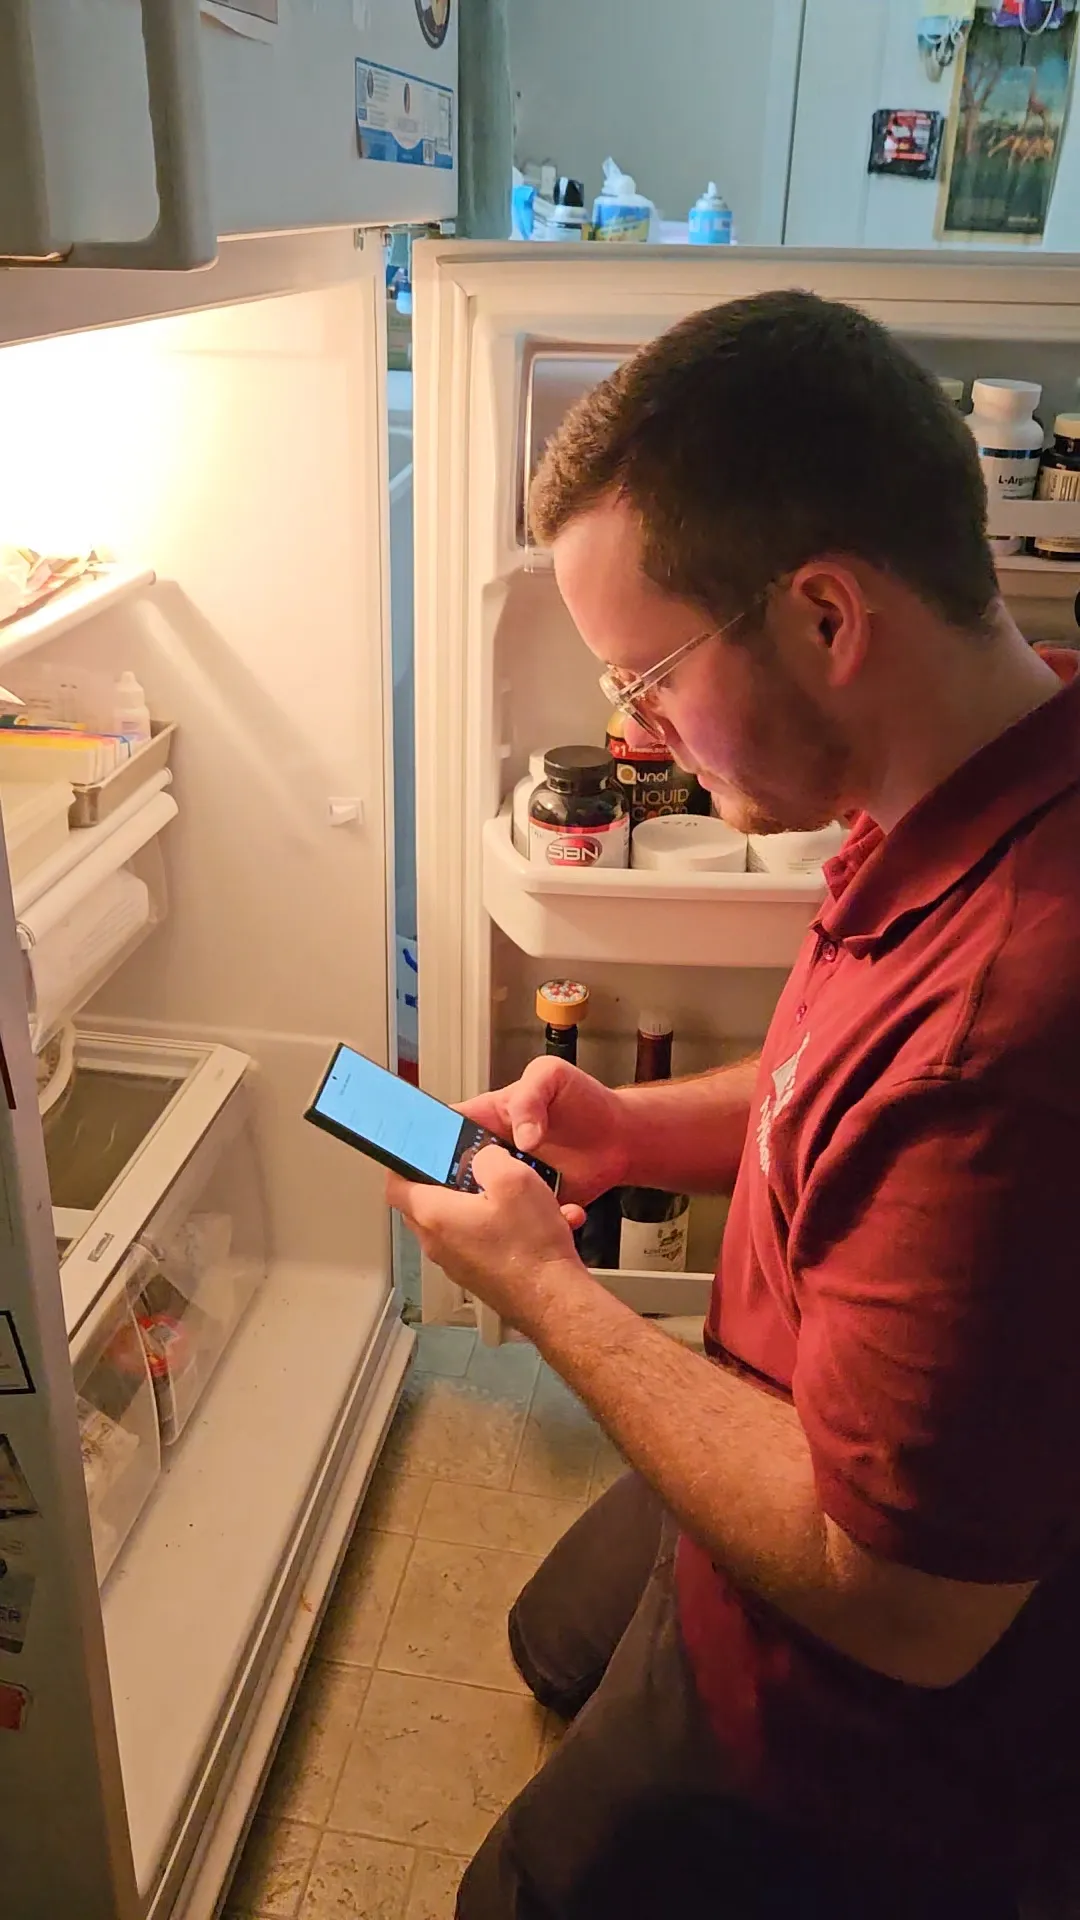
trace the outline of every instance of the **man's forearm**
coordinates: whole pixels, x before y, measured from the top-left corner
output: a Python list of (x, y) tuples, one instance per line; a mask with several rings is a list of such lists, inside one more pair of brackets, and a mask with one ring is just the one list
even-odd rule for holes
[(822, 1511), (808, 1442), (794, 1407), (682, 1347), (603, 1290), (574, 1262), (567, 1262), (550, 1279), (549, 1305), (526, 1330), (555, 1369), (592, 1409), (632, 1465), (640, 1471), (684, 1526), (736, 1582), (856, 1661), (897, 1680), (926, 1687), (949, 1685), (969, 1671), (1011, 1622), (1030, 1588), (971, 1588), (875, 1560), (847, 1538)]
[(620, 1090), (628, 1118), (629, 1156), (626, 1184), (652, 1187), (675, 1192), (709, 1193), (730, 1191), (734, 1184), (745, 1141), (758, 1064), (755, 1058), (687, 1080), (641, 1085)]

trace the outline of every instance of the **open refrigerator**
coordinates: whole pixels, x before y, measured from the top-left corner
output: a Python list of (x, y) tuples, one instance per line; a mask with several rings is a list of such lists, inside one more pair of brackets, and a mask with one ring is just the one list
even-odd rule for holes
[[(35, 272), (8, 275), (0, 291), (0, 415), (11, 456), (0, 473), (0, 526), (17, 523), (51, 552), (105, 543), (123, 564), (0, 629), (0, 684), (50, 665), (139, 678), (172, 757), (93, 826), (70, 833), (0, 897), (0, 1559), (18, 1585), (17, 1629), (0, 1621), (0, 1836), (5, 1908), (17, 1920), (77, 1912), (82, 1920), (208, 1920), (218, 1907), (398, 1395), (413, 1338), (401, 1323), (379, 1170), (301, 1122), (303, 1107), (335, 1042), (390, 1058), (394, 970), (385, 310), (379, 237), (329, 231), (231, 242), (207, 274), (87, 275), (62, 302)], [(638, 1008), (663, 1005), (675, 1021), (677, 1072), (713, 1065), (756, 1044), (823, 889), (818, 876), (566, 874), (527, 864), (512, 848), (506, 803), (537, 745), (603, 737), (606, 715), (591, 661), (562, 610), (549, 561), (527, 541), (525, 491), (546, 437), (572, 399), (642, 341), (692, 308), (767, 286), (807, 285), (860, 303), (895, 326), (937, 372), (1040, 378), (1050, 411), (1071, 403), (1080, 369), (1080, 266), (772, 254), (530, 249), (432, 241), (416, 254), (416, 731), (421, 1074), (427, 1089), (448, 1101), (514, 1076), (540, 1044), (532, 1009), (537, 984), (560, 972), (584, 976), (594, 1000), (580, 1061), (609, 1081), (628, 1078)], [(700, 1315), (724, 1225), (721, 1203), (694, 1202), (689, 1273), (600, 1276), (639, 1312)], [(95, 950), (66, 1003), (45, 951), (68, 911), (97, 904), (118, 874), (136, 876), (147, 911)], [(1020, 557), (1002, 565), (1003, 586), (1033, 638), (1075, 635), (1080, 573)], [(469, 1321), (477, 1307), (432, 1268), (424, 1270), (425, 1318)], [(1080, 532), (1077, 507), (1051, 507), (1058, 531)]]

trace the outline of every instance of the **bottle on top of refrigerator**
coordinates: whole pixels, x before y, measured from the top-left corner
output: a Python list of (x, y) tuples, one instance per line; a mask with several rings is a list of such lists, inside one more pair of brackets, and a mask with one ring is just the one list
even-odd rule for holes
[[(553, 980), (545, 983), (537, 990), (536, 1015), (544, 1024), (544, 1053), (576, 1065), (579, 1029), (588, 1012), (589, 989), (581, 983), (571, 980)], [(615, 1268), (618, 1263), (621, 1211), (619, 1190), (614, 1189), (601, 1195), (587, 1207), (585, 1223), (574, 1236), (576, 1249), (584, 1264), (591, 1268)]]
[(731, 245), (734, 239), (732, 211), (719, 193), (715, 182), (709, 181), (707, 189), (691, 207), (688, 218), (688, 236), (690, 244), (705, 245)]
[[(1060, 414), (1055, 420), (1053, 446), (1044, 453), (1035, 496), (1040, 500), (1077, 503), (1080, 511), (1080, 413)], [(1059, 534), (1041, 534), (1032, 538), (1030, 548), (1032, 553), (1043, 558), (1073, 563), (1080, 562), (1080, 538)]]
[(962, 409), (965, 395), (965, 385), (964, 380), (950, 376), (938, 376), (938, 383), (945, 397), (955, 406)]
[(589, 237), (588, 213), (586, 208), (584, 186), (581, 181), (564, 176), (556, 179), (550, 199), (537, 194), (533, 202), (531, 239), (538, 242), (566, 242), (583, 241)]
[[(986, 484), (990, 508), (1007, 502), (1028, 500), (1034, 496), (1044, 441), (1043, 429), (1032, 415), (1041, 398), (1041, 385), (1032, 382), (998, 379), (977, 379), (972, 386), (973, 411), (966, 420), (975, 439)], [(1019, 536), (991, 536), (990, 546), (996, 556), (1006, 556), (1020, 552), (1023, 542)]]
[(151, 720), (143, 689), (132, 670), (125, 670), (115, 684), (112, 726), (112, 732), (129, 740), (133, 746), (145, 744), (151, 738)]
[(644, 242), (649, 240), (656, 214), (654, 204), (637, 190), (635, 180), (620, 169), (610, 156), (604, 163), (604, 184), (601, 192), (594, 200), (592, 212), (593, 240), (607, 242)]
[(530, 860), (566, 870), (584, 872), (596, 866), (627, 867), (629, 863), (630, 820), (628, 802), (613, 778), (613, 764), (609, 753), (593, 746), (576, 745), (551, 749), (544, 757), (544, 784), (533, 794), (529, 809), (529, 842)]
[[(686, 1269), (690, 1205), (689, 1196), (639, 1187), (623, 1188), (621, 1198), (621, 1223), (618, 1265), (623, 1271), (680, 1272)], [(660, 1013), (641, 1013), (638, 1024), (635, 1084), (669, 1080), (671, 1075), (673, 1029), (671, 1021)]]

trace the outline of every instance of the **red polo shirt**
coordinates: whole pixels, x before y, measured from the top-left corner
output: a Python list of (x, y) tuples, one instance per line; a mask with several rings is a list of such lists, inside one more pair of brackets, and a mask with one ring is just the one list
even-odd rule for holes
[(810, 1445), (822, 1507), (854, 1540), (885, 1559), (965, 1582), (1041, 1584), (1010, 1630), (967, 1679), (948, 1690), (912, 1689), (861, 1668), (736, 1587), (689, 1538), (679, 1545), (680, 1619), (695, 1675), (739, 1791), (782, 1817), (875, 1851), (903, 1849), (951, 1866), (1019, 1872), (1080, 1820), (1080, 678), (967, 762), (886, 835), (865, 817), (827, 872), (829, 897), (784, 990), (768, 1035), (707, 1330), (712, 1357), (795, 1403)]

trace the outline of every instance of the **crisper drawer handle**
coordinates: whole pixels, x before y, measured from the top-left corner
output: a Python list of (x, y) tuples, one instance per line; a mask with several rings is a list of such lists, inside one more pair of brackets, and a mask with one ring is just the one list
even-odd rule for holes
[(138, 241), (76, 242), (61, 264), (74, 267), (190, 270), (212, 264), (217, 254), (217, 239), (211, 205), (207, 138), (200, 50), (199, 0), (141, 0), (141, 22), (145, 49), (159, 214), (154, 230)]

